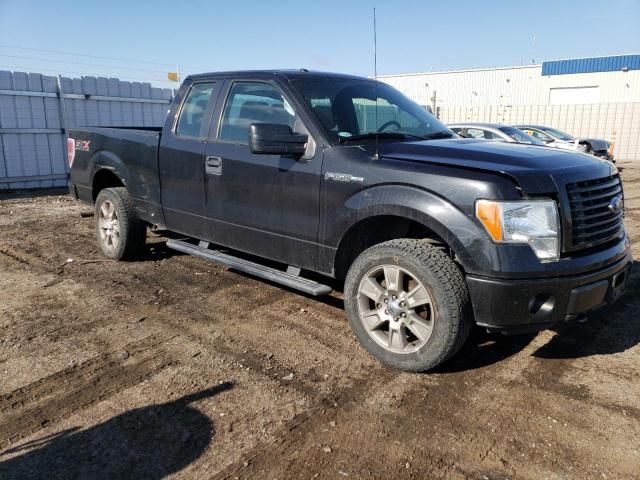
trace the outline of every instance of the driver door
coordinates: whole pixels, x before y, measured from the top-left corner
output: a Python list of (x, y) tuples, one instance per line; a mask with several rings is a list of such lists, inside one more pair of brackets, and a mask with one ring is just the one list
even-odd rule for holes
[(315, 269), (317, 265), (317, 241), (319, 221), (319, 202), (322, 154), (320, 148), (312, 158), (304, 159), (283, 155), (252, 154), (248, 145), (249, 127), (252, 123), (269, 123), (286, 124), (296, 132), (310, 134), (280, 87), (271, 81), (228, 81), (226, 87), (226, 99), (223, 104), (218, 125), (213, 128), (204, 148), (205, 164), (215, 164), (217, 167), (205, 171), (206, 188), (205, 209), (210, 231), (208, 236), (216, 243), (246, 252), (304, 268)]

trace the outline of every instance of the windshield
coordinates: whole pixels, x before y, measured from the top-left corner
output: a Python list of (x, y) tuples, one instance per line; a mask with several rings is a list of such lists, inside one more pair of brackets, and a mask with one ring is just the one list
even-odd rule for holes
[(409, 139), (425, 139), (448, 138), (456, 135), (422, 107), (415, 103), (393, 88), (383, 83), (365, 79), (321, 78), (294, 79), (293, 85), (301, 95), (333, 143), (357, 140), (362, 142), (374, 140), (379, 132), (378, 140), (383, 141)]
[(537, 145), (546, 145), (545, 143), (537, 139), (514, 127), (500, 127), (499, 130), (518, 142), (523, 143)]
[(543, 130), (551, 135), (564, 141), (574, 141), (575, 137), (563, 132), (553, 128), (548, 127), (544, 127)]

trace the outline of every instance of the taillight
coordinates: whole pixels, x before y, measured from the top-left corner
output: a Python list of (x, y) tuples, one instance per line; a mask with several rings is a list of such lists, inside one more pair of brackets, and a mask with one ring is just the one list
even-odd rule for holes
[(71, 138), (67, 138), (67, 150), (68, 162), (70, 169), (72, 166), (74, 161), (75, 155), (75, 140)]

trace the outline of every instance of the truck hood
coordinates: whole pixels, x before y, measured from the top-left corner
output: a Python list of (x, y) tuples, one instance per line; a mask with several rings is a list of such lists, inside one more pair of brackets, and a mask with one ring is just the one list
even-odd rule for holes
[(515, 182), (528, 194), (556, 193), (567, 183), (605, 177), (615, 174), (617, 170), (613, 164), (596, 158), (590, 155), (547, 147), (472, 139), (452, 139), (409, 142), (381, 142), (378, 147), (378, 154), (384, 157), (409, 161), (445, 165), (494, 173), (510, 177)]

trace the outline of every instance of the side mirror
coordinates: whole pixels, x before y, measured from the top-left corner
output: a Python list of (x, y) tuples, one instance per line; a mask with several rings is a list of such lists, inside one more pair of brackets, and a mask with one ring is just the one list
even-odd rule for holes
[(288, 125), (282, 124), (254, 123), (250, 125), (249, 142), (251, 153), (257, 154), (286, 155), (302, 156), (306, 151), (308, 140), (308, 135), (304, 134), (294, 133)]

